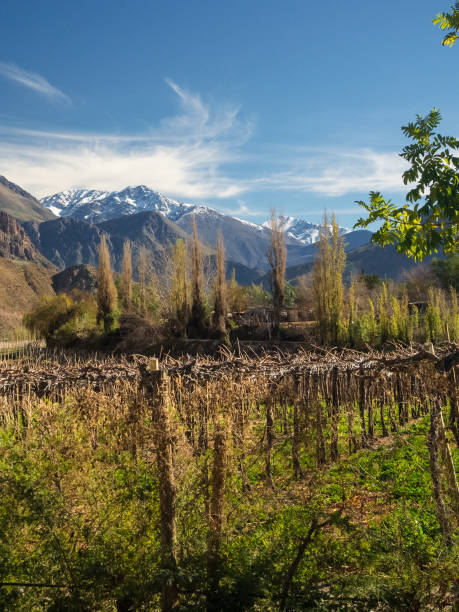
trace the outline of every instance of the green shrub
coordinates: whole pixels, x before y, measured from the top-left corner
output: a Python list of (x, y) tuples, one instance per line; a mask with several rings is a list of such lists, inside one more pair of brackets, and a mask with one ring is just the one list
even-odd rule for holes
[(66, 341), (74, 339), (80, 335), (84, 337), (98, 329), (96, 322), (97, 312), (97, 305), (93, 296), (85, 292), (74, 290), (70, 295), (62, 294), (44, 297), (34, 309), (23, 317), (23, 324), (29, 330), (48, 341), (52, 339)]

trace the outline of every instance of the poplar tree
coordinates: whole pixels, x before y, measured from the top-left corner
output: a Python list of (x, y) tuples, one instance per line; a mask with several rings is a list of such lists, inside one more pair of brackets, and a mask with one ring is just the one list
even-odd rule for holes
[(97, 274), (98, 289), (97, 292), (97, 303), (98, 307), (97, 318), (98, 323), (103, 322), (105, 332), (109, 331), (112, 324), (117, 303), (117, 291), (113, 279), (110, 262), (110, 257), (105, 235), (102, 234), (99, 247), (99, 258)]
[(192, 288), (191, 325), (198, 334), (204, 332), (206, 324), (206, 317), (204, 299), (204, 291), (203, 289), (204, 279), (202, 249), (198, 236), (196, 221), (193, 217), (193, 236), (191, 248), (191, 282)]
[(271, 215), (271, 222), (270, 226), (271, 234), (271, 242), (267, 252), (268, 261), (271, 268), (271, 286), (273, 298), (274, 316), (274, 336), (278, 338), (280, 326), (280, 315), (285, 299), (285, 282), (286, 260), (287, 255), (284, 238), (284, 222), (282, 218), (278, 219), (273, 208)]
[(221, 232), (219, 232), (217, 245), (216, 258), (216, 273), (214, 289), (215, 298), (214, 307), (214, 326), (219, 334), (224, 335), (226, 328), (225, 318), (227, 311), (227, 289), (225, 269), (225, 252), (223, 238)]
[(147, 313), (146, 298), (146, 251), (144, 247), (140, 247), (138, 259), (138, 267), (139, 289), (139, 311), (141, 316), (145, 317)]
[(181, 336), (186, 336), (186, 332), (190, 315), (189, 296), (187, 270), (187, 245), (182, 239), (178, 239), (172, 249), (172, 277), (170, 295), (170, 303), (171, 317), (174, 324)]
[(127, 312), (131, 309), (132, 303), (132, 261), (131, 246), (129, 240), (125, 240), (123, 247), (122, 274), (121, 279), (121, 288), (122, 306), (124, 311)]
[(344, 240), (339, 233), (339, 227), (333, 214), (330, 227), (327, 215), (325, 213), (319, 236), (319, 240), (317, 244), (317, 253), (313, 268), (313, 279), (314, 309), (320, 332), (322, 342), (337, 342), (341, 333), (343, 308), (343, 284), (342, 279), (346, 258), (344, 250)]

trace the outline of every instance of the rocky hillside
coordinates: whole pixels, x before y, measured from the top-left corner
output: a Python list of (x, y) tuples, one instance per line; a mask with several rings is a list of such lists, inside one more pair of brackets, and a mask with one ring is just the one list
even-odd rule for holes
[(61, 269), (80, 264), (97, 265), (98, 255), (97, 256), (101, 235), (105, 232), (96, 226), (77, 219), (67, 218), (59, 218), (41, 223), (25, 223), (24, 228), (35, 246), (48, 260)]
[(124, 240), (131, 241), (134, 263), (137, 257), (140, 247), (144, 247), (152, 264), (160, 271), (170, 247), (179, 238), (186, 239), (186, 234), (170, 220), (155, 212), (144, 212), (118, 220), (112, 220), (96, 225), (68, 217), (62, 217), (42, 223), (25, 223), (24, 228), (36, 248), (57, 267), (62, 269), (81, 264), (97, 266), (98, 260), (98, 252), (101, 236), (105, 235), (111, 256), (113, 269), (119, 271), (121, 266)]
[(52, 278), (52, 285), (56, 294), (63, 293), (69, 294), (71, 291), (76, 290), (90, 292), (94, 292), (97, 287), (97, 271), (94, 267), (82, 264), (82, 265), (73, 266), (55, 274)]
[(20, 221), (34, 221), (41, 222), (46, 220), (55, 218), (55, 215), (47, 208), (42, 205), (37, 199), (17, 185), (8, 180), (4, 176), (0, 176), (0, 210), (4, 211)]
[(12, 259), (17, 259), (26, 261), (39, 263), (49, 267), (49, 263), (38, 250), (32, 242), (22, 226), (11, 216), (5, 212), (0, 210), (0, 257)]
[(7, 338), (15, 328), (20, 326), (23, 314), (32, 308), (41, 296), (52, 294), (51, 278), (56, 269), (37, 249), (21, 225), (11, 216), (4, 211), (0, 211), (0, 340)]
[(56, 269), (47, 267), (35, 262), (16, 260), (0, 257), (0, 340), (8, 339), (13, 332), (21, 325), (22, 316), (32, 308), (42, 296), (54, 294), (51, 282), (51, 278)]

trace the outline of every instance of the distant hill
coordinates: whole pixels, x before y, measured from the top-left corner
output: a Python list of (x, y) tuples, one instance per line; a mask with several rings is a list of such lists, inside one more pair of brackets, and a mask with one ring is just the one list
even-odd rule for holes
[[(389, 246), (383, 248), (375, 244), (370, 243), (347, 251), (346, 268), (345, 266), (344, 277), (345, 282), (349, 282), (351, 277), (362, 273), (367, 274), (374, 274), (383, 279), (391, 279), (397, 281), (402, 280), (404, 272), (411, 270), (421, 265), (404, 255), (396, 251), (395, 247)], [(292, 266), (288, 266), (286, 270), (286, 276), (287, 280), (294, 282), (301, 276), (310, 272), (312, 268), (314, 259), (310, 257), (303, 263)], [(423, 260), (423, 264), (429, 264), (435, 257), (442, 258), (441, 254), (427, 257)], [(267, 277), (263, 277), (261, 280), (267, 287), (268, 281)]]
[[(113, 268), (120, 272), (124, 240), (130, 240), (132, 247), (134, 266), (141, 246), (145, 248), (151, 265), (161, 274), (171, 246), (178, 238), (187, 239), (192, 232), (192, 223), (195, 218), (200, 239), (205, 246), (204, 252), (210, 255), (216, 246), (219, 230), (223, 235), (229, 271), (235, 266), (238, 283), (249, 284), (263, 276), (267, 263), (266, 253), (270, 243), (269, 231), (265, 228), (218, 213), (209, 209), (204, 214), (195, 210), (183, 214), (176, 223), (160, 212), (147, 211), (106, 221), (96, 225), (68, 216), (41, 223), (31, 222), (24, 223), (24, 227), (35, 247), (51, 262), (62, 269), (81, 264), (97, 266), (100, 237), (105, 234), (111, 255)], [(306, 244), (287, 238), (287, 266), (304, 265), (313, 260), (318, 244)], [(372, 234), (364, 229), (345, 233), (346, 250), (361, 246), (369, 241)]]
[(39, 222), (55, 218), (55, 215), (48, 209), (43, 206), (37, 199), (17, 185), (11, 182), (3, 176), (0, 176), (0, 210), (4, 211), (20, 221), (37, 221)]
[(101, 236), (104, 232), (98, 227), (76, 219), (68, 218), (57, 218), (43, 223), (35, 223), (29, 222), (24, 224), (24, 228), (37, 249), (51, 262), (61, 269), (80, 264), (86, 264), (97, 267), (98, 257), (98, 249)]
[(41, 223), (25, 223), (24, 228), (36, 248), (48, 259), (58, 267), (63, 269), (82, 264), (98, 266), (98, 252), (101, 236), (105, 234), (111, 256), (112, 266), (116, 271), (120, 271), (121, 267), (124, 241), (128, 239), (131, 243), (134, 265), (137, 259), (140, 247), (144, 247), (151, 264), (160, 272), (163, 270), (165, 259), (171, 245), (179, 238), (187, 238), (186, 234), (172, 222), (159, 213), (150, 211), (106, 222), (96, 225), (70, 217), (61, 217)]
[(7, 339), (11, 333), (21, 325), (22, 315), (31, 310), (41, 296), (54, 294), (51, 282), (51, 278), (55, 270), (37, 263), (27, 261), (15, 260), (0, 257), (0, 339)]
[(152, 211), (147, 211), (133, 215), (111, 220), (98, 224), (98, 228), (109, 236), (113, 258), (113, 266), (116, 270), (121, 271), (124, 240), (130, 240), (134, 265), (136, 264), (141, 246), (146, 249), (151, 263), (155, 266), (157, 272), (161, 272), (164, 268), (165, 263), (171, 247), (178, 239), (186, 239), (188, 235), (173, 222), (160, 213)]
[[(411, 270), (419, 266), (419, 264), (406, 256), (396, 251), (395, 247), (389, 246), (382, 248), (375, 244), (367, 244), (355, 249), (348, 253), (347, 260), (346, 273), (348, 277), (362, 272), (366, 274), (375, 274), (383, 278), (389, 278), (395, 280), (400, 280), (404, 272)], [(424, 258), (423, 264), (429, 264), (435, 257), (440, 259), (445, 256), (441, 253)]]
[[(315, 243), (302, 246), (287, 246), (287, 266), (289, 267), (306, 264), (312, 262), (317, 252), (317, 243)], [(354, 249), (368, 244), (371, 239), (372, 233), (366, 230), (356, 230), (344, 234), (344, 246), (346, 253)]]
[(73, 266), (57, 273), (52, 276), (52, 285), (56, 294), (63, 293), (69, 294), (74, 290), (93, 292), (97, 289), (97, 271), (95, 267), (82, 264), (81, 265)]
[(22, 226), (11, 216), (0, 210), (0, 340), (8, 337), (11, 332), (21, 324), (22, 315), (33, 307), (33, 306), (41, 296), (52, 294), (51, 278), (56, 269), (36, 248)]
[(191, 235), (193, 220), (195, 220), (200, 240), (214, 249), (216, 249), (219, 231), (222, 234), (225, 246), (225, 250), (227, 259), (241, 264), (248, 267), (267, 267), (266, 251), (269, 243), (269, 233), (266, 229), (251, 223), (245, 222), (227, 215), (223, 215), (211, 209), (199, 208), (181, 216), (176, 223), (187, 235)]

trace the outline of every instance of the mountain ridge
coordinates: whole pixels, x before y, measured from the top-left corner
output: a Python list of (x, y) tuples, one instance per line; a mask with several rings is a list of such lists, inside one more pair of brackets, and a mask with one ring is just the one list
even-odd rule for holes
[(0, 174), (0, 210), (4, 211), (16, 219), (22, 222), (27, 221), (43, 221), (55, 218), (55, 215), (47, 208), (42, 205), (41, 202), (25, 190), (5, 177)]
[[(208, 216), (230, 219), (234, 227), (234, 221), (253, 231), (265, 236), (269, 235), (269, 220), (259, 224), (247, 221), (234, 216), (223, 213), (210, 206), (203, 204), (192, 204), (178, 201), (168, 197), (144, 185), (139, 185), (134, 187), (129, 186), (119, 191), (110, 192), (97, 189), (76, 189), (60, 192), (41, 199), (41, 203), (60, 216), (76, 218), (94, 223), (100, 223), (150, 210), (158, 212), (182, 226), (190, 225), (184, 218), (188, 215), (194, 215), (196, 219)], [(286, 243), (308, 245), (316, 242), (319, 236), (320, 226), (304, 219), (288, 216), (284, 218)], [(341, 226), (340, 233), (347, 233), (352, 231)]]

